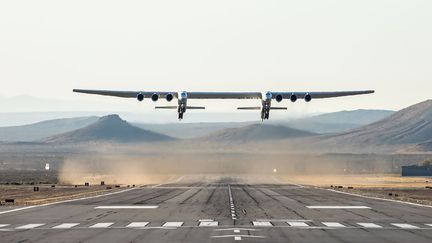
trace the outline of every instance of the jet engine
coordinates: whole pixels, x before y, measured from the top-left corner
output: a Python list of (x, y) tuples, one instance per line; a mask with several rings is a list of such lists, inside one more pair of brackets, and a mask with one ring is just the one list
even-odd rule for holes
[(304, 98), (306, 102), (310, 102), (312, 100), (312, 96), (310, 94), (306, 94)]
[(277, 102), (281, 102), (283, 100), (283, 96), (280, 94), (276, 95), (276, 98), (275, 98)]
[(156, 102), (157, 100), (158, 102), (159, 96), (159, 95), (155, 93), (151, 96), (152, 101)]
[(293, 93), (290, 97), (291, 102), (296, 102), (297, 100), (297, 96), (294, 94)]
[(144, 100), (144, 95), (141, 93), (140, 92), (137, 96), (137, 100), (141, 102), (142, 101)]
[(170, 93), (166, 95), (166, 99), (168, 102), (172, 101), (174, 97), (173, 94)]

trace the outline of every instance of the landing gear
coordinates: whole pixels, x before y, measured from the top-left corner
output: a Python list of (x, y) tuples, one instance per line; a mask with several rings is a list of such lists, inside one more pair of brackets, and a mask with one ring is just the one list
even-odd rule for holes
[(178, 111), (178, 119), (181, 120), (183, 119), (183, 115), (186, 111), (186, 102), (180, 102), (179, 100)]
[(270, 119), (269, 118), (270, 108), (270, 104), (271, 106), (270, 102), (263, 102), (261, 114), (261, 117), (263, 121), (266, 120)]

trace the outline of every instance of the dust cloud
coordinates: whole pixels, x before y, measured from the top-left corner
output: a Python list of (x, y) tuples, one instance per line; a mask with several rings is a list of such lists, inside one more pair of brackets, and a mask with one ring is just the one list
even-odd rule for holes
[[(300, 181), (306, 184), (312, 184), (316, 181), (321, 181), (323, 175), (394, 173), (398, 168), (394, 163), (394, 158), (374, 157), (367, 155), (347, 155), (317, 154), (311, 153), (301, 154), (280, 150), (262, 150), (252, 145), (244, 147), (213, 147), (185, 146), (181, 147), (171, 146), (160, 146), (128, 145), (126, 146), (104, 147), (101, 152), (101, 147), (96, 151), (73, 156), (66, 158), (59, 172), (59, 181), (64, 184), (82, 184), (86, 182), (93, 184), (99, 184), (102, 180), (107, 184), (139, 185), (144, 184), (154, 184), (165, 183), (175, 176), (188, 175), (207, 175), (230, 176), (234, 175), (267, 178), (268, 183), (282, 183)], [(305, 181), (299, 177), (306, 175)]]

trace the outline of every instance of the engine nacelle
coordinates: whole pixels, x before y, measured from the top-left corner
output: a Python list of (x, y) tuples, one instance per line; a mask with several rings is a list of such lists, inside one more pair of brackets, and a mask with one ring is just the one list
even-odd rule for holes
[(261, 95), (263, 101), (271, 101), (273, 97), (272, 93), (269, 91), (267, 92), (263, 92)]
[(169, 103), (170, 102), (172, 101), (174, 97), (173, 94), (170, 93), (166, 95), (166, 99)]
[(304, 98), (306, 102), (310, 102), (312, 100), (312, 96), (310, 94), (306, 94)]
[(157, 100), (158, 102), (159, 96), (159, 95), (155, 93), (151, 96), (152, 101), (156, 102)]
[(281, 102), (283, 100), (283, 96), (280, 94), (276, 95), (276, 98), (275, 98), (277, 102)]
[(290, 101), (292, 102), (296, 102), (298, 98), (295, 94), (292, 94), (290, 97)]
[(137, 100), (140, 102), (144, 100), (144, 95), (141, 93), (140, 92), (137, 96)]

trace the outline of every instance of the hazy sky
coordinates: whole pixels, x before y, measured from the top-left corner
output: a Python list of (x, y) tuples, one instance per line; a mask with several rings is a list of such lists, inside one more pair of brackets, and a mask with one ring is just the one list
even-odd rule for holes
[[(432, 1), (409, 0), (365, 0), (361, 1), (339, 0), (305, 0), (299, 1), (277, 0), (229, 0), (207, 1), (203, 0), (143, 1), (7, 1), (0, 1), (0, 96), (30, 95), (46, 99), (76, 101), (77, 109), (100, 109), (95, 104), (117, 104), (125, 109), (136, 106), (134, 100), (123, 101), (107, 97), (93, 97), (71, 93), (72, 88), (139, 90), (267, 91), (321, 91), (375, 89), (378, 93), (367, 96), (316, 101), (306, 106), (300, 102), (297, 109), (309, 109), (315, 112), (347, 109), (370, 108), (398, 109), (432, 97)], [(214, 102), (208, 102), (211, 111), (236, 107), (235, 101), (222, 101), (220, 107)], [(154, 106), (147, 101), (144, 107)]]

